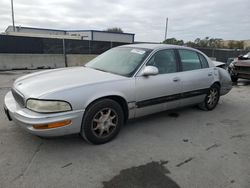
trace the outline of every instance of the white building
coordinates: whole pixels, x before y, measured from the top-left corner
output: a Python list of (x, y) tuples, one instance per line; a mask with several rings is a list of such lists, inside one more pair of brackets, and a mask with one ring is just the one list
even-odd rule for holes
[(6, 35), (23, 36), (37, 37), (48, 38), (57, 38), (72, 39), (83, 40), (104, 41), (113, 42), (130, 43), (134, 43), (134, 38), (135, 34), (129, 33), (120, 33), (103, 31), (93, 30), (65, 30), (47, 29), (43, 28), (23, 27), (19, 26), (15, 27), (15, 31), (14, 32), (13, 26), (8, 26), (5, 32)]

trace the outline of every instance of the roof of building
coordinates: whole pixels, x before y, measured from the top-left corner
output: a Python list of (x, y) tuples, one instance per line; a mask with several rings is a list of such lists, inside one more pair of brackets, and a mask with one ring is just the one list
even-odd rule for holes
[[(122, 32), (124, 33), (112, 32), (108, 31), (96, 30), (70, 30), (54, 29), (41, 28), (33, 27), (29, 27), (17, 26), (14, 28), (32, 29), (46, 31), (50, 31), (65, 32), (99, 32), (106, 33), (119, 34), (132, 35), (136, 35), (132, 33), (126, 33)], [(14, 27), (12, 26), (8, 26), (8, 28), (6, 30), (11, 27)]]
[(99, 32), (106, 33), (119, 34), (132, 35), (136, 35), (132, 33), (124, 33), (126, 32), (121, 33), (117, 32), (106, 31), (98, 30), (66, 30), (66, 32)]
[(183, 46), (173, 45), (166, 44), (162, 44), (158, 43), (160, 44), (144, 43), (140, 43), (142, 44), (134, 44), (124, 45), (121, 47), (127, 47), (142, 48), (155, 50), (156, 49), (164, 49), (162, 48), (166, 49), (169, 48), (174, 49), (172, 48), (179, 49), (194, 49), (192, 48), (191, 48)]
[[(32, 27), (27, 27), (19, 26), (15, 26), (16, 29), (20, 28), (23, 29), (21, 28), (26, 29), (33, 29), (37, 30), (50, 31), (55, 31), (64, 32), (67, 30), (53, 29), (40, 28)], [(13, 26), (8, 26), (6, 30), (10, 28), (13, 28)]]

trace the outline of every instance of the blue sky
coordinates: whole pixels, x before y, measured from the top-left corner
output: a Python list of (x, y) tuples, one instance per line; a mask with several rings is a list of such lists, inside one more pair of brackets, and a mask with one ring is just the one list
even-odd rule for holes
[[(92, 29), (103, 30), (110, 27), (121, 27), (125, 32), (136, 33), (135, 40), (140, 41), (161, 42), (164, 38), (166, 17), (169, 17), (168, 37), (174, 37), (178, 39), (182, 39), (186, 41), (193, 40), (198, 37), (203, 38), (207, 36), (217, 38), (240, 40), (245, 39), (250, 39), (250, 5), (249, 0), (192, 0), (185, 1), (183, 0), (157, 0), (153, 1), (147, 0), (89, 0), (14, 0), (15, 20), (17, 26), (24, 26), (59, 29)], [(3, 32), (8, 25), (11, 25), (11, 11), (10, 0), (0, 0), (0, 32)]]

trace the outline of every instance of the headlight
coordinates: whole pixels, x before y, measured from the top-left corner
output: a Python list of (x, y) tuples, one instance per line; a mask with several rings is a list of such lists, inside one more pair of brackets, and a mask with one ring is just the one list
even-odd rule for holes
[(26, 105), (27, 108), (33, 111), (44, 113), (62, 112), (68, 111), (72, 110), (71, 105), (68, 103), (64, 101), (56, 101), (33, 99), (28, 99)]

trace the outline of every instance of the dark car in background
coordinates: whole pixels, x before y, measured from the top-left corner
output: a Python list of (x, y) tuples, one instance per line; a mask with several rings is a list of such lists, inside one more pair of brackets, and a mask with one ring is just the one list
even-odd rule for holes
[(228, 71), (230, 75), (233, 82), (237, 82), (239, 78), (248, 79), (250, 79), (250, 52), (248, 52), (248, 53), (242, 56), (239, 56), (236, 60), (231, 62), (228, 68)]
[(226, 63), (226, 67), (228, 67), (232, 62), (237, 60), (237, 58), (228, 58)]

